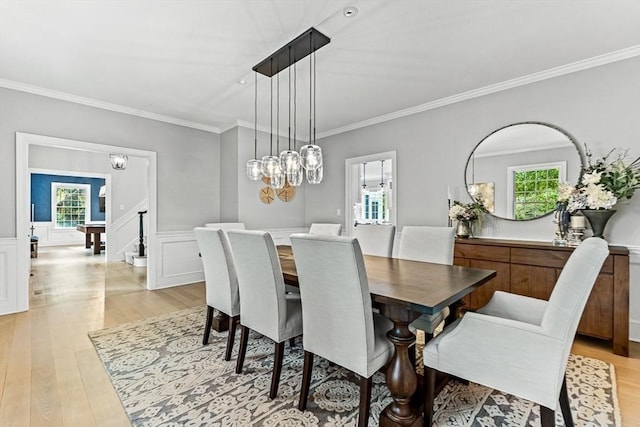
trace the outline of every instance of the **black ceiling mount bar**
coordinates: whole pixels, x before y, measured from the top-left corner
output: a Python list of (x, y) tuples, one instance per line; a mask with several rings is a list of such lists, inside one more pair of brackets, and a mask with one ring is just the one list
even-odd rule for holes
[(271, 77), (309, 55), (330, 42), (330, 38), (321, 33), (313, 27), (297, 37), (253, 67), (252, 70), (268, 77)]

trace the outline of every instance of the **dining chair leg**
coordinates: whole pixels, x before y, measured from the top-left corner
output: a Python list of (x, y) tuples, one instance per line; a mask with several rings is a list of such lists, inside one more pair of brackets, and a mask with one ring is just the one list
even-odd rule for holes
[(269, 398), (273, 399), (276, 397), (278, 389), (282, 366), (283, 361), (284, 347), (284, 341), (275, 344), (274, 364), (273, 369)]
[(234, 343), (237, 323), (239, 319), (239, 315), (237, 316), (231, 316), (229, 319), (229, 328), (227, 340), (224, 361), (229, 361), (230, 360)]
[(310, 352), (305, 350), (304, 352), (303, 373), (301, 389), (300, 394), (300, 398), (298, 408), (300, 411), (304, 411), (306, 408), (311, 379), (311, 376), (313, 368), (313, 362), (314, 354)]
[(212, 325), (214, 310), (214, 308), (210, 306), (207, 306), (207, 314), (205, 327), (203, 339), (203, 345), (207, 345), (209, 340), (210, 332)]
[(433, 417), (434, 413), (433, 410), (434, 406), (435, 392), (436, 370), (432, 368), (425, 366), (424, 369), (424, 397), (425, 395), (423, 414), (423, 426), (427, 427), (431, 427), (433, 421)]
[(246, 352), (248, 337), (250, 329), (242, 324), (241, 327), (241, 332), (240, 345), (238, 353), (236, 367), (235, 371), (238, 375), (242, 372), (244, 360)]
[(541, 427), (555, 427), (555, 410), (544, 406), (540, 404), (540, 417)]
[(574, 427), (574, 425), (571, 411), (569, 398), (567, 390), (566, 381), (564, 377), (561, 389), (559, 399), (560, 397), (560, 405), (564, 421), (566, 427)]
[(358, 427), (364, 427), (368, 426), (369, 414), (370, 410), (370, 406), (372, 383), (372, 377), (367, 378), (360, 376), (360, 402), (359, 406)]

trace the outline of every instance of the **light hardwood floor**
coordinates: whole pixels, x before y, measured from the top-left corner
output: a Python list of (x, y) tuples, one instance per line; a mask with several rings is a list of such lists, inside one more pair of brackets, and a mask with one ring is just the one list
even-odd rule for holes
[[(135, 268), (122, 262), (104, 263), (104, 255), (95, 255), (82, 247), (61, 247), (57, 248), (40, 248), (39, 259), (32, 259), (31, 308), (28, 312), (0, 316), (0, 426), (128, 426), (129, 422), (118, 398), (87, 335), (91, 331), (190, 307), (204, 304), (204, 287), (202, 283), (155, 291), (145, 290), (145, 269)], [(607, 346), (599, 341), (579, 338), (576, 342), (573, 351), (578, 354), (601, 359), (614, 364), (617, 372), (618, 394), (624, 427), (640, 426), (640, 343), (632, 343), (630, 359), (613, 355)]]

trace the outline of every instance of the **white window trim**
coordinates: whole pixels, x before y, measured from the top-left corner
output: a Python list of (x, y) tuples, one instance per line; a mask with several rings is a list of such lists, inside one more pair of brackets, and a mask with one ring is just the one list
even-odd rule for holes
[(87, 200), (87, 204), (85, 210), (85, 223), (90, 222), (91, 216), (91, 184), (72, 183), (56, 182), (51, 182), (51, 206), (52, 220), (53, 228), (59, 230), (67, 230), (71, 228), (67, 227), (59, 227), (57, 224), (57, 208), (56, 204), (57, 192), (56, 190), (59, 188), (77, 188), (84, 189), (88, 195)]
[(567, 178), (567, 161), (560, 161), (554, 162), (512, 166), (507, 167), (507, 218), (514, 218), (514, 176), (516, 172), (544, 169), (559, 169), (559, 182), (566, 182)]

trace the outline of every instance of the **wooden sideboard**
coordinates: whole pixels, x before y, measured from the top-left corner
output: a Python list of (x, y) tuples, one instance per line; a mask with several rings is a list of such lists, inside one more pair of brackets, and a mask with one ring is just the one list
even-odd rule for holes
[[(500, 290), (547, 300), (552, 291), (561, 270), (574, 248), (553, 246), (551, 243), (527, 241), (482, 239), (456, 239), (454, 253), (454, 264), (464, 266), (496, 270), (496, 277), (469, 295), (463, 300), (470, 309), (477, 309), (486, 304), (496, 290)], [(609, 246), (610, 254), (602, 267), (584, 311), (578, 327), (578, 333), (611, 341), (614, 354), (628, 356), (629, 346), (629, 253), (628, 248), (617, 246)]]

